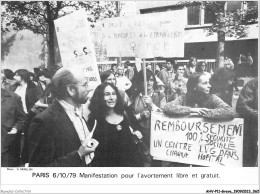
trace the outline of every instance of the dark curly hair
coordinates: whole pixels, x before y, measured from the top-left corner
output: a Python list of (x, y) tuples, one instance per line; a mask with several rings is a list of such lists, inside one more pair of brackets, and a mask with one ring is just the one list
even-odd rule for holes
[[(199, 61), (196, 66), (195, 69), (196, 72), (202, 72), (206, 71), (206, 69), (207, 63), (204, 61)], [(202, 67), (204, 63), (205, 65), (205, 69), (204, 71)]]
[(27, 84), (30, 80), (29, 75), (29, 71), (25, 69), (18, 69), (20, 70), (16, 70), (14, 73), (21, 77), (21, 79), (25, 81)]
[(108, 107), (107, 106), (104, 99), (104, 91), (107, 86), (108, 86), (112, 87), (115, 91), (116, 92), (117, 100), (114, 110), (117, 114), (122, 115), (123, 115), (124, 111), (124, 108), (123, 101), (118, 91), (117, 87), (116, 87), (109, 83), (103, 82), (105, 83), (100, 84), (95, 90), (93, 95), (90, 101), (89, 109), (91, 113), (90, 112), (90, 117), (94, 116), (93, 117), (99, 120), (100, 119), (105, 118), (105, 117), (107, 114)]

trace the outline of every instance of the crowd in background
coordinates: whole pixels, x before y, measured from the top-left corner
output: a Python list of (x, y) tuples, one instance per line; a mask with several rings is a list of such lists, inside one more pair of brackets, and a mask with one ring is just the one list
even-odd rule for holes
[[(95, 167), (144, 166), (182, 166), (177, 163), (167, 163), (156, 160), (147, 161), (143, 156), (138, 147), (138, 143), (142, 142), (149, 152), (150, 138), (151, 111), (160, 111), (170, 116), (195, 114), (205, 118), (220, 120), (231, 120), (236, 117), (244, 118), (245, 122), (243, 148), (243, 166), (257, 166), (258, 138), (258, 109), (257, 102), (258, 96), (257, 77), (245, 84), (238, 99), (236, 107), (232, 107), (233, 90), (238, 90), (237, 81), (241, 74), (240, 62), (235, 66), (231, 59), (226, 58), (223, 67), (213, 71), (207, 68), (207, 64), (204, 60), (198, 62), (196, 57), (191, 57), (187, 65), (177, 63), (175, 59), (167, 59), (164, 66), (156, 65), (153, 72), (151, 65), (147, 63), (146, 76), (146, 92), (144, 85), (144, 75), (143, 70), (137, 71), (135, 65), (128, 61), (121, 65), (113, 64), (110, 70), (100, 72), (101, 84), (96, 89), (91, 99), (87, 99), (88, 85), (79, 72), (62, 68), (56, 72), (50, 72), (46, 69), (35, 69), (34, 73), (21, 69), (14, 72), (8, 69), (1, 70), (2, 87), (1, 92), (1, 163), (2, 167), (13, 166), (22, 166), (29, 163), (30, 166), (91, 166)], [(81, 105), (87, 103), (88, 115), (84, 115)], [(92, 132), (91, 141), (87, 138)], [(93, 145), (88, 147), (90, 141)]]

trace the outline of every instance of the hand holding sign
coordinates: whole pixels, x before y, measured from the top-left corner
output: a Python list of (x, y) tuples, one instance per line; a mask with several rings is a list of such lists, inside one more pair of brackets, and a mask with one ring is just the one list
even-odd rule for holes
[(94, 152), (97, 147), (99, 143), (97, 140), (90, 138), (92, 139), (86, 139), (82, 145), (80, 147), (78, 151), (81, 157), (85, 156), (93, 152)]
[(145, 96), (144, 99), (144, 103), (150, 107), (152, 107), (153, 103), (151, 97), (147, 96)]
[(146, 118), (150, 118), (150, 111), (144, 110), (146, 111), (144, 111), (141, 113), (140, 114), (141, 118), (148, 119)]

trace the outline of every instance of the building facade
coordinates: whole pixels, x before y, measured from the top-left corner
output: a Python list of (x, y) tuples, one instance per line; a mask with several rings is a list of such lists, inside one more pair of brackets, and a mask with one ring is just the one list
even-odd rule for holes
[[(212, 25), (213, 18), (215, 13), (209, 7), (195, 6), (191, 6), (183, 7), (183, 5), (178, 4), (178, 1), (136, 1), (136, 7), (138, 14), (146, 14), (160, 12), (172, 11), (180, 9), (184, 9), (187, 15), (187, 18), (183, 18), (186, 23), (184, 39), (185, 39), (185, 44), (184, 59), (189, 59), (192, 55), (200, 59), (216, 59), (217, 49), (217, 34), (209, 35), (208, 36), (206, 28)], [(255, 23), (248, 26), (247, 32), (247, 36), (239, 39), (234, 37), (226, 37), (225, 46), (225, 57), (228, 57), (232, 59), (234, 63), (237, 63), (240, 54), (246, 55), (250, 52), (254, 61), (254, 65), (257, 66), (258, 62), (258, 36), (259, 32), (258, 23)], [(258, 1), (227, 1), (225, 4), (225, 10), (232, 12), (238, 9), (245, 10), (253, 6), (258, 6)]]

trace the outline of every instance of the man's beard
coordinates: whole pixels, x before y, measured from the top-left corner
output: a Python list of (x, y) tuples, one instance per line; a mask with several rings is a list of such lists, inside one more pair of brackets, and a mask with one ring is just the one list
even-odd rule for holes
[(86, 98), (84, 99), (79, 97), (79, 93), (77, 88), (75, 91), (76, 91), (74, 98), (73, 96), (73, 101), (77, 104), (79, 105), (84, 104), (87, 102), (88, 98)]

